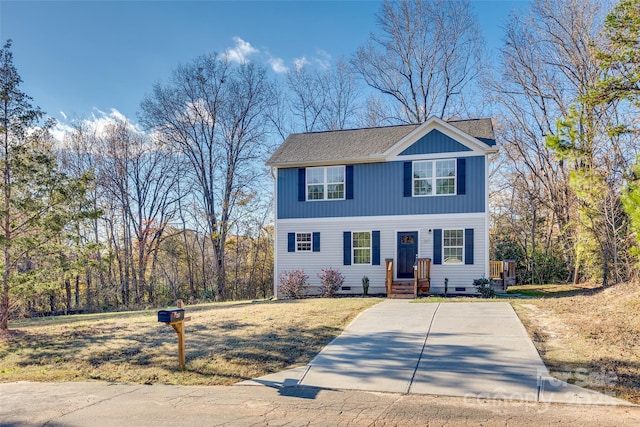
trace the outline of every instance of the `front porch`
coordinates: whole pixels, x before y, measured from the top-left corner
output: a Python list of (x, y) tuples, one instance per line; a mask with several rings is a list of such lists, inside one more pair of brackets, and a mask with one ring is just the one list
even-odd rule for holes
[[(388, 257), (385, 261), (385, 287), (388, 298), (399, 298), (410, 299), (429, 294), (431, 282), (430, 276), (431, 258), (417, 258), (414, 267), (414, 275), (413, 280), (394, 280), (394, 260)], [(515, 285), (516, 281), (516, 277), (515, 272), (516, 264), (515, 260), (506, 260), (502, 261), (490, 261), (489, 267), (491, 284), (494, 290), (505, 293), (509, 285)]]

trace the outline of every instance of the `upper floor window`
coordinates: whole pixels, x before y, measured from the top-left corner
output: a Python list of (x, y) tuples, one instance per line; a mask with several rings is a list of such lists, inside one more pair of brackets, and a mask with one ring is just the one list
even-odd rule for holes
[(331, 167), (315, 167), (306, 169), (306, 188), (307, 200), (336, 200), (345, 199), (345, 166), (333, 166)]
[(444, 263), (447, 264), (459, 264), (463, 263), (464, 243), (464, 229), (445, 230), (443, 232), (443, 244), (442, 244)]
[(418, 161), (413, 162), (413, 196), (442, 195), (456, 194), (456, 159), (449, 159), (447, 160), (440, 160)]

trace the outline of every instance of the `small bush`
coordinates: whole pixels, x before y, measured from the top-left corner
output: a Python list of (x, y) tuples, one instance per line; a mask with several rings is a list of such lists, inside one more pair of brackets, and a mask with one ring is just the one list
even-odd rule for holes
[(334, 297), (341, 286), (344, 280), (344, 276), (337, 270), (330, 268), (323, 268), (322, 273), (318, 275), (321, 281), (322, 286), (321, 291), (321, 297)]
[(283, 271), (279, 277), (279, 287), (278, 285), (279, 294), (288, 299), (298, 299), (303, 297), (306, 295), (306, 291), (308, 287), (308, 275), (306, 275), (303, 269), (296, 269), (298, 270)]
[(473, 280), (473, 285), (476, 287), (478, 292), (482, 298), (491, 298), (495, 296), (495, 292), (490, 284), (490, 280), (484, 277)]

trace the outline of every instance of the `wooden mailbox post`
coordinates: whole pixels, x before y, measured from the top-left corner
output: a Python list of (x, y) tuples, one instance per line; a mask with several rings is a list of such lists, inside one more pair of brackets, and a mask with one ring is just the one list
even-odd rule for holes
[(184, 331), (184, 322), (191, 320), (191, 317), (184, 317), (184, 304), (182, 300), (177, 300), (177, 309), (167, 310), (162, 310), (158, 312), (158, 321), (163, 322), (171, 326), (176, 331), (178, 338), (178, 352), (179, 366), (181, 370), (185, 370), (186, 361)]

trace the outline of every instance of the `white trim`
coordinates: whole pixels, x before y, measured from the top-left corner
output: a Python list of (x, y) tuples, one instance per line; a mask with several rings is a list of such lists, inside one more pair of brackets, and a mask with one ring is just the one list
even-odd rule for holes
[(398, 254), (398, 233), (412, 233), (417, 232), (418, 235), (416, 244), (417, 246), (417, 254), (416, 252), (417, 257), (420, 257), (420, 253), (421, 241), (420, 239), (421, 235), (420, 228), (418, 225), (414, 230), (410, 230), (411, 227), (394, 229), (395, 250), (394, 257), (395, 263), (394, 261), (395, 266), (394, 273), (394, 280), (407, 280), (404, 278), (402, 279), (398, 277), (398, 269), (399, 265)]
[[(418, 160), (412, 161), (412, 175), (411, 179), (412, 193), (411, 197), (423, 197), (446, 196), (453, 196), (457, 195), (457, 184), (458, 180), (457, 159), (453, 158), (442, 158), (444, 159), (424, 160)], [(454, 166), (454, 174), (453, 178), (454, 180), (453, 193), (437, 194), (437, 179), (449, 179), (452, 177), (438, 177), (436, 164), (438, 161), (443, 162), (453, 162)], [(431, 177), (422, 179), (420, 180), (429, 180), (431, 184), (431, 193), (418, 195), (415, 194), (415, 177), (414, 167), (416, 163), (423, 163), (429, 161), (432, 165)]]
[(485, 158), (485, 210), (486, 214), (485, 219), (485, 230), (486, 230), (484, 243), (485, 247), (486, 260), (485, 265), (485, 277), (490, 277), (490, 261), (491, 257), (490, 254), (489, 217), (490, 213), (489, 208), (489, 179), (490, 159), (488, 154)]
[[(442, 252), (441, 257), (442, 255), (442, 265), (455, 266), (466, 265), (465, 260), (465, 255), (466, 245), (465, 238), (466, 240), (465, 232), (465, 228), (442, 228), (442, 234), (441, 238), (442, 238), (441, 244)], [(445, 231), (462, 231), (462, 254), (460, 263), (448, 263), (445, 261), (445, 257), (444, 253), (445, 247), (444, 243), (445, 237), (444, 235)], [(450, 248), (460, 248), (460, 246), (447, 246)]]
[[(313, 232), (309, 232), (303, 231), (301, 232), (294, 232), (295, 238), (295, 252), (300, 253), (306, 253), (313, 252)], [(299, 242), (298, 240), (298, 236), (303, 234), (308, 235), (309, 235), (309, 250), (300, 250), (298, 244), (301, 243), (307, 243), (305, 242)]]
[[(339, 165), (313, 166), (305, 167), (305, 200), (309, 202), (324, 201), (333, 201), (346, 200), (346, 166), (343, 164)], [(340, 184), (340, 182), (328, 182), (328, 168), (337, 168), (342, 166), (343, 179), (342, 183), (343, 187), (343, 198), (328, 198), (328, 188), (330, 184)], [(321, 185), (319, 184), (309, 184), (308, 181), (309, 173), (308, 173), (310, 169), (323, 169), (323, 198), (319, 199), (309, 199), (309, 185)]]
[(278, 217), (277, 207), (278, 205), (278, 190), (277, 192), (278, 184), (278, 167), (273, 167), (272, 170), (273, 171), (272, 175), (274, 178), (274, 199), (273, 207), (274, 213), (274, 245), (273, 249), (274, 254), (273, 273), (273, 294), (276, 299), (278, 298), (278, 254), (278, 223), (281, 222), (277, 219)]
[(487, 215), (485, 212), (477, 212), (473, 213), (432, 214), (406, 215), (367, 216), (339, 217), (294, 218), (280, 219), (276, 220), (282, 224), (293, 223), (313, 222), (326, 221), (334, 221), (342, 223), (359, 223), (365, 221), (375, 220), (380, 221), (391, 220), (400, 221), (417, 221), (421, 220), (438, 221), (445, 221), (451, 218), (476, 218)]
[(446, 152), (426, 154), (419, 154), (396, 156), (392, 158), (386, 159), (389, 161), (405, 161), (428, 160), (433, 160), (453, 158), (453, 159), (469, 157), (478, 157), (482, 156), (485, 157), (484, 153), (480, 153), (477, 151), (465, 151), (461, 152)]
[[(350, 231), (351, 235), (351, 265), (362, 266), (372, 265), (373, 251), (373, 230), (356, 230), (354, 231)], [(356, 249), (354, 245), (354, 233), (369, 233), (369, 263), (355, 263), (355, 259), (354, 250)], [(367, 249), (364, 247), (359, 247), (359, 249)]]

